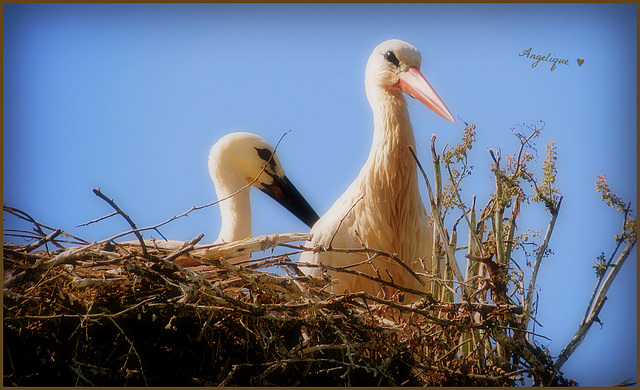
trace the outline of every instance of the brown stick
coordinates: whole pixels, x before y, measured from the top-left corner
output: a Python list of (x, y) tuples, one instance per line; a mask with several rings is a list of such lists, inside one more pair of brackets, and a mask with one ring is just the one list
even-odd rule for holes
[(27, 253), (32, 251), (43, 245), (48, 242), (52, 241), (62, 233), (62, 231), (58, 229), (52, 233), (34, 243), (27, 245), (24, 249)]
[(92, 191), (99, 197), (107, 202), (111, 206), (115, 209), (115, 211), (123, 217), (132, 228), (135, 235), (139, 241), (141, 246), (144, 257), (147, 257), (148, 255), (147, 249), (141, 234), (137, 230), (137, 228), (135, 224), (128, 215), (121, 210), (115, 203), (112, 199), (110, 199), (101, 192), (99, 188), (94, 188)]

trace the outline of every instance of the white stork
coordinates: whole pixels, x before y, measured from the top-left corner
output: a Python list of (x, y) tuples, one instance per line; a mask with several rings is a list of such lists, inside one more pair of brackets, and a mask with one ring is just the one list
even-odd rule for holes
[[(273, 147), (260, 136), (246, 132), (238, 132), (225, 135), (214, 144), (210, 151), (208, 161), (209, 172), (218, 197), (221, 214), (221, 225), (220, 232), (215, 244), (235, 241), (252, 237), (251, 221), (250, 190), (252, 186), (259, 189), (281, 204), (308, 226), (311, 227), (319, 218), (313, 209), (286, 176)], [(184, 241), (169, 240), (155, 241), (145, 240), (146, 245), (167, 249), (178, 249), (184, 245)], [(177, 264), (191, 266), (201, 264), (187, 257), (176, 259)], [(232, 262), (236, 263), (248, 260), (250, 255), (233, 257)], [(120, 243), (139, 247), (139, 241), (134, 240)]]
[[(421, 258), (429, 269), (431, 262), (432, 233), (428, 223), (427, 214), (419, 193), (416, 164), (408, 149), (408, 145), (415, 146), (414, 136), (403, 91), (417, 99), (445, 119), (454, 122), (454, 118), (420, 71), (421, 55), (415, 47), (405, 42), (396, 39), (383, 42), (374, 49), (366, 65), (365, 78), (366, 95), (373, 111), (374, 127), (373, 143), (368, 159), (355, 180), (343, 194), (312, 228), (311, 247), (338, 248), (371, 248), (395, 254), (413, 270), (424, 271)], [(339, 267), (362, 263), (349, 269), (367, 273), (405, 287), (421, 290), (421, 284), (395, 261), (381, 255), (368, 262), (366, 253), (320, 252), (303, 252), (299, 261)], [(368, 279), (349, 274), (328, 271), (334, 282), (333, 290), (338, 293), (364, 291), (378, 296), (383, 292), (381, 285)], [(320, 276), (318, 267), (308, 272), (316, 276)], [(393, 291), (385, 289), (384, 293), (391, 295)]]
[(225, 135), (213, 145), (210, 151), (208, 162), (209, 172), (218, 197), (221, 214), (221, 228), (216, 243), (229, 242), (251, 237), (251, 225), (250, 186), (256, 187), (278, 202), (310, 227), (319, 219), (317, 214), (286, 176), (277, 156), (272, 146), (260, 136), (246, 132), (237, 132)]

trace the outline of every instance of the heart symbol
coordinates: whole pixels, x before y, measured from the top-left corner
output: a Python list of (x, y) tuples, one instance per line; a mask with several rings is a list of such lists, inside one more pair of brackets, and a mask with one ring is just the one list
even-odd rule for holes
[(577, 62), (580, 67), (584, 62), (584, 59), (577, 59)]

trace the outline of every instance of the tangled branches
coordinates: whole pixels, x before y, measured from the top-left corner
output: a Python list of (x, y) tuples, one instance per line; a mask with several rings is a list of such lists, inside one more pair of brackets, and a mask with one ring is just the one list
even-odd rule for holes
[[(434, 236), (432, 269), (411, 274), (425, 285), (424, 291), (408, 289), (378, 275), (371, 276), (347, 267), (334, 267), (290, 261), (302, 251), (357, 251), (407, 267), (397, 255), (370, 248), (308, 248), (299, 243), (310, 239), (309, 234), (273, 234), (220, 245), (199, 245), (202, 234), (187, 242), (144, 241), (139, 233), (158, 228), (205, 205), (188, 211), (159, 224), (139, 229), (128, 215), (98, 189), (93, 191), (116, 211), (91, 223), (120, 214), (132, 229), (93, 244), (40, 223), (22, 211), (4, 205), (4, 211), (32, 224), (33, 230), (5, 230), (5, 237), (21, 237), (29, 242), (21, 246), (3, 243), (4, 277), (5, 384), (20, 385), (57, 385), (138, 386), (142, 385), (313, 386), (424, 386), (428, 385), (505, 386), (523, 383), (526, 375), (537, 385), (576, 385), (563, 377), (559, 369), (581, 342), (603, 306), (608, 288), (636, 243), (636, 219), (630, 216), (631, 208), (609, 189), (603, 176), (596, 184), (605, 201), (624, 214), (623, 233), (616, 237), (616, 249), (608, 258), (603, 254), (596, 264), (599, 279), (578, 332), (555, 362), (546, 349), (532, 340), (529, 322), (535, 322), (536, 279), (543, 260), (549, 253), (548, 245), (563, 198), (555, 184), (555, 146), (551, 141), (546, 150), (541, 179), (537, 180), (527, 167), (537, 153), (532, 143), (544, 126), (516, 133), (521, 143), (518, 152), (503, 158), (499, 152), (490, 149), (495, 190), (485, 206), (477, 211), (475, 195), (469, 207), (461, 194), (462, 183), (472, 170), (467, 154), (475, 142), (475, 126), (467, 125), (461, 144), (438, 155), (432, 138), (433, 188), (415, 152), (411, 150), (427, 184)], [(530, 276), (516, 263), (516, 251), (525, 248), (533, 234), (519, 231), (516, 221), (523, 206), (531, 202), (541, 204), (549, 211), (549, 222), (541, 243), (537, 243)], [(398, 292), (390, 296), (358, 292), (330, 293), (331, 279), (309, 277), (301, 272), (301, 268), (323, 267), (337, 273), (353, 273)], [(288, 253), (263, 257), (235, 265), (234, 257), (276, 248), (285, 248)], [(459, 224), (468, 228), (468, 242), (460, 246), (457, 229)], [(122, 243), (113, 240), (134, 233), (137, 241)], [(404, 303), (404, 293), (420, 297), (415, 303)], [(529, 184), (532, 194), (522, 184)]]
[[(361, 293), (334, 295), (322, 292), (327, 281), (303, 276), (285, 276), (259, 270), (263, 267), (276, 265), (298, 275), (298, 263), (290, 261), (287, 256), (257, 260), (243, 267), (231, 265), (222, 257), (216, 257), (212, 248), (194, 248), (195, 242), (189, 242), (181, 255), (199, 259), (203, 264), (190, 269), (169, 260), (176, 251), (148, 246), (146, 256), (136, 244), (88, 244), (48, 254), (5, 244), (5, 357), (10, 363), (10, 370), (5, 371), (5, 382), (20, 385), (42, 384), (69, 385), (360, 385), (378, 386), (450, 384), (510, 385), (520, 372), (507, 372), (496, 366), (483, 367), (473, 357), (457, 359), (459, 333), (467, 329), (487, 329), (507, 312), (519, 312), (516, 307), (427, 302), (411, 306)], [(301, 238), (295, 235), (257, 237), (243, 244), (250, 251)], [(483, 319), (479, 324), (470, 320), (475, 314)]]

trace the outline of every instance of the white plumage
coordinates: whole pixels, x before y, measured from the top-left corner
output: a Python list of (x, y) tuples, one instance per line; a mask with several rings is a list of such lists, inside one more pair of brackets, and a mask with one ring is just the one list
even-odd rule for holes
[[(419, 193), (416, 166), (407, 146), (415, 144), (404, 92), (419, 100), (444, 118), (453, 122), (454, 118), (420, 72), (421, 56), (417, 49), (408, 43), (398, 40), (390, 40), (382, 43), (375, 48), (368, 61), (365, 73), (366, 94), (373, 111), (374, 123), (373, 143), (368, 159), (355, 180), (329, 210), (312, 228), (313, 239), (310, 245), (337, 248), (372, 248), (395, 254), (414, 270), (425, 271), (421, 259), (428, 269), (431, 263), (432, 235), (427, 218), (427, 214)], [(387, 280), (393, 279), (396, 284), (415, 289), (423, 288), (406, 270), (390, 259), (380, 256), (367, 263), (351, 268)], [(351, 292), (364, 291), (377, 296), (384, 291), (379, 284), (364, 278), (342, 273), (328, 272), (335, 281), (334, 292), (340, 293), (346, 290)], [(366, 261), (367, 254), (349, 254), (334, 252), (304, 252), (299, 261), (339, 267)], [(311, 269), (311, 273), (319, 277), (319, 269)], [(385, 294), (394, 293), (386, 288)]]
[[(273, 147), (260, 136), (246, 132), (237, 132), (225, 135), (214, 144), (210, 151), (208, 161), (209, 172), (218, 197), (221, 216), (221, 225), (219, 235), (214, 243), (226, 243), (248, 238), (252, 235), (251, 218), (250, 190), (252, 186), (258, 188), (278, 202), (310, 227), (320, 218), (286, 176)], [(184, 241), (166, 240), (145, 240), (146, 245), (155, 246), (166, 249), (178, 249), (184, 245)], [(200, 263), (186, 258), (181, 258), (176, 262), (182, 265), (194, 265)], [(231, 258), (233, 264), (248, 260), (250, 255)], [(139, 246), (139, 241), (127, 241), (123, 244)]]
[(272, 146), (260, 136), (246, 132), (238, 132), (225, 135), (213, 145), (210, 151), (208, 162), (209, 172), (218, 197), (221, 215), (221, 228), (216, 243), (229, 242), (244, 239), (251, 236), (251, 221), (250, 190), (251, 186), (256, 187), (277, 201), (304, 222), (310, 227), (317, 221), (319, 217), (286, 176), (277, 156)]

